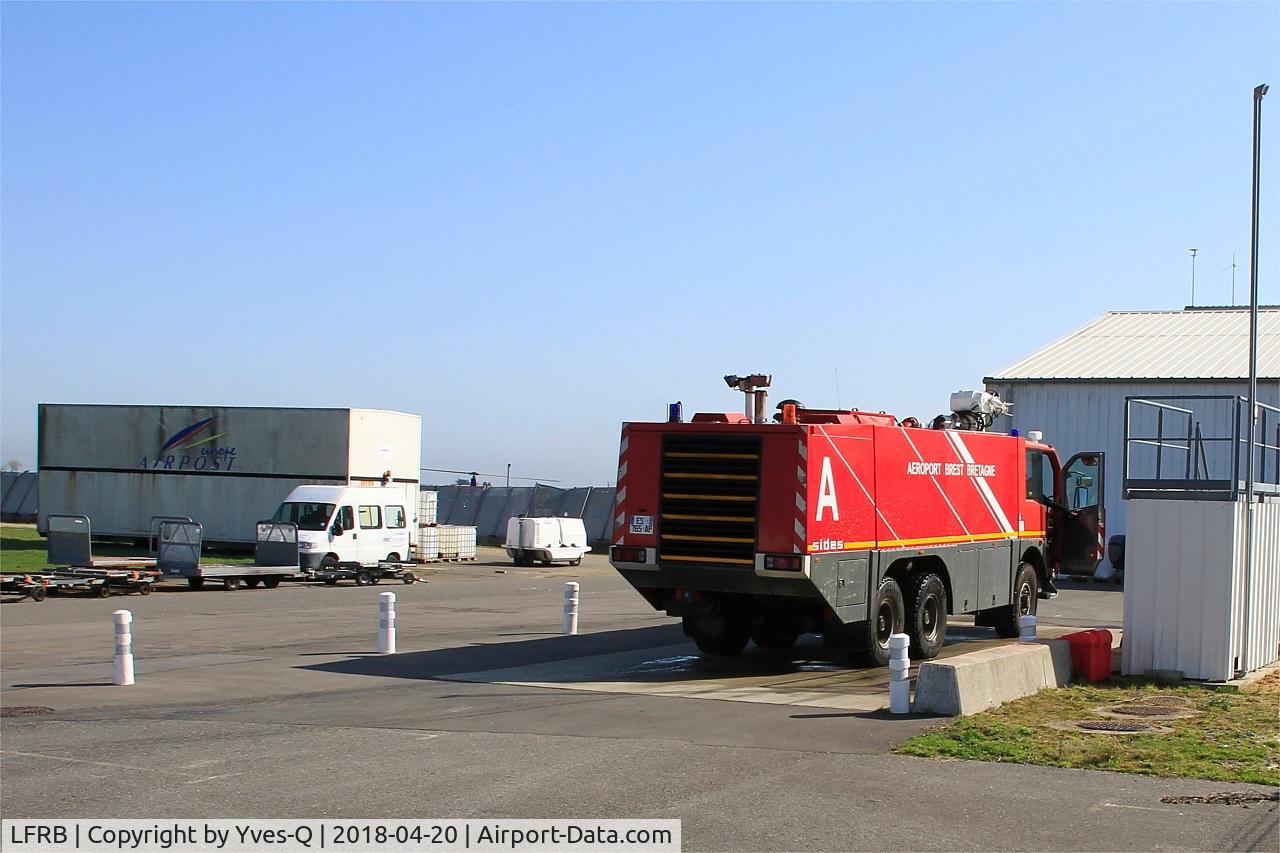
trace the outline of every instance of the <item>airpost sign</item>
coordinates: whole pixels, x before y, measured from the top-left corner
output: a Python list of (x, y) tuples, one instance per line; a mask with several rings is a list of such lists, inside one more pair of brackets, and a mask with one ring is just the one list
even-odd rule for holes
[(219, 472), (231, 472), (234, 468), (236, 457), (236, 446), (212, 446), (216, 442), (230, 435), (228, 431), (218, 432), (216, 415), (195, 422), (173, 434), (164, 442), (153, 456), (143, 455), (137, 467), (148, 470)]

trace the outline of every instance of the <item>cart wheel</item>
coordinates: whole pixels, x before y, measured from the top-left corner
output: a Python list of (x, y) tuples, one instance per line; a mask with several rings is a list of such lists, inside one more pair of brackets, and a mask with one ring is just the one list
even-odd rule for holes
[(32, 589), (30, 593), (31, 599), (36, 602), (40, 602), (44, 600), (46, 596), (46, 592), (45, 588), (41, 586), (37, 586)]
[(149, 595), (152, 591), (152, 583), (148, 582), (140, 583), (137, 588), (139, 593), (144, 596)]
[(411, 572), (406, 572), (403, 577), (402, 580), (404, 584), (409, 585), (414, 584), (417, 580), (416, 576)]
[(253, 589), (258, 587), (260, 580), (259, 578), (247, 578), (244, 582), (245, 586), (250, 589)]
[(204, 587), (205, 579), (202, 577), (188, 577), (187, 582), (190, 589), (195, 590), (199, 590)]
[(367, 571), (359, 571), (355, 577), (355, 583), (359, 586), (367, 586), (375, 583), (375, 579), (371, 573)]
[(240, 578), (236, 577), (233, 577), (224, 579), (224, 588), (229, 591), (232, 591), (240, 589), (242, 582)]
[(569, 565), (575, 567), (581, 565), (581, 557), (570, 561)]
[(270, 576), (263, 579), (262, 583), (265, 589), (272, 589), (276, 588), (280, 585), (281, 579), (279, 576)]
[(543, 566), (547, 567), (551, 566), (553, 561), (550, 559), (544, 559), (540, 561)]
[(96, 587), (91, 595), (101, 598), (106, 598), (111, 595), (111, 591), (108, 585), (104, 582)]
[(338, 584), (338, 578), (325, 578), (324, 581), (325, 585), (334, 586)]

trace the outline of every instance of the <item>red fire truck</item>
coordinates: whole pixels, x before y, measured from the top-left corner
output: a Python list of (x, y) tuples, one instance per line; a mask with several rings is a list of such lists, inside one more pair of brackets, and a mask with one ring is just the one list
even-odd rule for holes
[(1095, 565), (1103, 553), (1103, 453), (1078, 453), (1065, 463), (1034, 433), (1027, 437), (986, 432), (994, 418), (1012, 407), (983, 391), (953, 394), (951, 415), (938, 417), (927, 427), (883, 413), (808, 408), (786, 400), (771, 421), (763, 416), (768, 375), (725, 376), (727, 384), (747, 393), (746, 413), (701, 413), (684, 423), (676, 403), (667, 422), (624, 424), (621, 437), (612, 564), (654, 608), (682, 618), (685, 631), (705, 654), (734, 655), (750, 641), (767, 648), (787, 648), (803, 633), (821, 633), (829, 644), (850, 647), (868, 664), (886, 664), (890, 633), (907, 632), (914, 658), (933, 658), (943, 645), (949, 615), (974, 613), (976, 625), (992, 627), (1003, 637), (1017, 636), (1017, 616), (1035, 613), (1038, 599), (1055, 596), (1054, 571)]

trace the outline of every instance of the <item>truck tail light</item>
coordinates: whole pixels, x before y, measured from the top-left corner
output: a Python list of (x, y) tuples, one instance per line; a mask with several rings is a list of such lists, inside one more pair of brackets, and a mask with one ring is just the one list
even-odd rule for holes
[(613, 546), (611, 550), (611, 559), (615, 562), (625, 562), (642, 563), (646, 562), (646, 549), (642, 547)]
[(803, 559), (801, 555), (766, 555), (764, 558), (764, 569), (771, 571), (802, 571), (803, 567)]

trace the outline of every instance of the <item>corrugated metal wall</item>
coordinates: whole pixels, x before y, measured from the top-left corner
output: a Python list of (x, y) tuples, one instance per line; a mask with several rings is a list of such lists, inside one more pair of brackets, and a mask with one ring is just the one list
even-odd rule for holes
[(0, 472), (0, 516), (4, 521), (21, 522), (35, 522), (37, 510), (38, 473), (29, 472)]
[[(1106, 453), (1107, 536), (1127, 532), (1127, 510), (1122, 500), (1125, 414), (1125, 397), (1136, 395), (1163, 396), (1191, 394), (1248, 394), (1247, 383), (1217, 383), (1199, 382), (1179, 383), (1067, 382), (1044, 382), (992, 383), (987, 387), (1015, 405), (1012, 418), (998, 418), (992, 429), (1002, 431), (1017, 428), (1024, 433), (1029, 430), (1042, 430), (1047, 441), (1055, 446), (1064, 460), (1078, 451), (1101, 450)], [(1259, 382), (1259, 402), (1280, 407), (1280, 381)]]
[(438, 518), (441, 524), (476, 526), (479, 538), (505, 538), (508, 519), (522, 515), (582, 517), (592, 543), (611, 539), (611, 516), (615, 489), (602, 487), (587, 487), (564, 489), (543, 485), (531, 487), (478, 487), (454, 485), (434, 487), (439, 494)]
[(1255, 547), (1252, 598), (1248, 611), (1249, 632), (1246, 638), (1244, 536), (1248, 507), (1241, 501), (1137, 500), (1130, 502), (1130, 522), (1126, 551), (1125, 629), (1122, 669), (1127, 674), (1143, 674), (1153, 669), (1179, 671), (1187, 678), (1220, 681), (1230, 680), (1246, 663), (1245, 646), (1249, 645), (1248, 667), (1253, 670), (1277, 660), (1280, 649), (1280, 501), (1255, 504)]

